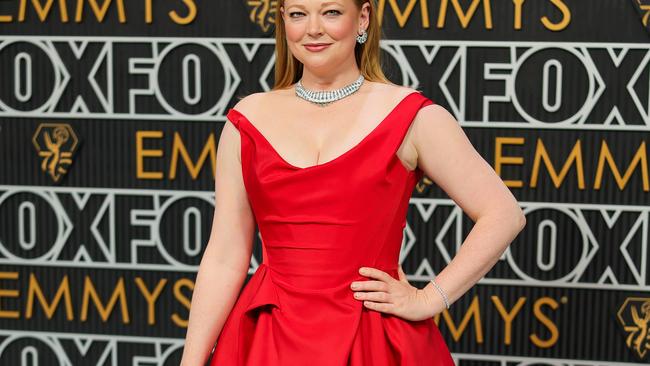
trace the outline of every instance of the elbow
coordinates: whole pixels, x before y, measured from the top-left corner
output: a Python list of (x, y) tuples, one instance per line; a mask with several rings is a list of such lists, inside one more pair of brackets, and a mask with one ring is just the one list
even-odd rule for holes
[(511, 230), (516, 234), (517, 234), (523, 230), (526, 224), (526, 218), (524, 213), (522, 209), (517, 205), (513, 207), (506, 210), (500, 210), (502, 211), (494, 214), (499, 216), (499, 220), (503, 223), (504, 227), (506, 227)]
[(526, 220), (525, 215), (523, 211), (519, 206), (515, 206), (514, 208), (510, 209), (506, 212), (501, 212), (501, 220), (505, 223), (507, 223), (507, 227), (511, 229), (514, 233), (516, 235), (521, 232), (524, 228), (526, 224)]
[(514, 214), (516, 218), (516, 221), (520, 231), (524, 229), (525, 226), (526, 228), (526, 215), (519, 205), (517, 205), (514, 210)]
[(522, 211), (520, 207), (518, 210), (518, 222), (520, 226), (520, 228), (522, 231), (526, 224), (526, 218), (524, 212)]
[(525, 228), (526, 222), (526, 218), (524, 213), (522, 209), (521, 211), (521, 208), (518, 208), (516, 214), (516, 220), (515, 220), (517, 223), (518, 232), (520, 232)]

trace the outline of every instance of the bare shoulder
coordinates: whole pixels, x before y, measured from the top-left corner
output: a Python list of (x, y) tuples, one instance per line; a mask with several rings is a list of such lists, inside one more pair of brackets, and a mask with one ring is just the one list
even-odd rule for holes
[(281, 89), (279, 90), (273, 90), (262, 92), (257, 92), (249, 94), (238, 101), (233, 107), (235, 109), (246, 115), (256, 113), (261, 110), (266, 110), (265, 108), (269, 106), (278, 105), (277, 103), (282, 103), (282, 99), (285, 99), (288, 94), (286, 89)]
[(412, 88), (391, 83), (377, 82), (368, 82), (371, 86), (370, 91), (371, 93), (380, 94), (382, 95), (382, 99), (391, 100), (400, 99), (414, 92), (418, 92), (418, 90)]
[[(416, 126), (420, 124), (429, 124), (424, 121), (434, 121), (441, 120), (452, 121), (457, 124), (457, 123), (452, 114), (448, 112), (445, 108), (435, 103), (423, 107), (418, 110), (412, 124)], [(411, 94), (416, 92), (420, 93), (421, 91), (410, 87), (384, 83), (374, 83), (373, 88), (377, 93), (381, 93), (383, 96), (382, 98), (387, 104), (391, 101), (398, 101)], [(435, 128), (435, 126), (428, 126), (424, 128)], [(413, 127), (413, 129), (419, 129), (421, 128)]]
[[(431, 104), (420, 108), (416, 116), (414, 123), (421, 124), (429, 125), (433, 122), (438, 123), (444, 123), (458, 125), (458, 122), (452, 113), (450, 112), (444, 107), (436, 103)], [(424, 128), (433, 128), (428, 126)]]
[(414, 141), (416, 145), (420, 146), (432, 143), (431, 139), (435, 137), (445, 139), (454, 136), (457, 138), (465, 133), (454, 115), (445, 108), (437, 103), (434, 103), (421, 108), (416, 115), (413, 122), (413, 128), (415, 132)]

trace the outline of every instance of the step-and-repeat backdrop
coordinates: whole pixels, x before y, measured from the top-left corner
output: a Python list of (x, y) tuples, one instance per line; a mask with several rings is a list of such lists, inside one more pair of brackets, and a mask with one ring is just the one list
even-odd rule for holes
[[(177, 365), (180, 359), (195, 275), (211, 229), (216, 145), (228, 108), (238, 102), (236, 97), (272, 88), (274, 61), (273, 21), (275, 1), (123, 0), (0, 0), (0, 325), (0, 365)], [(378, 11), (386, 37), (382, 42), (387, 74), (393, 82), (418, 88), (454, 114), (472, 142), (516, 196), (527, 216), (527, 226), (491, 271), (455, 305), (435, 318), (459, 365), (625, 365), (650, 363), (650, 307), (648, 261), (649, 206), (648, 135), (650, 128), (650, 50), (647, 27), (650, 3), (628, 0), (378, 0)], [(401, 255), (402, 265), (413, 284), (422, 287), (452, 259), (474, 223), (426, 176), (414, 190)], [(256, 235), (250, 275), (261, 261), (260, 238)]]

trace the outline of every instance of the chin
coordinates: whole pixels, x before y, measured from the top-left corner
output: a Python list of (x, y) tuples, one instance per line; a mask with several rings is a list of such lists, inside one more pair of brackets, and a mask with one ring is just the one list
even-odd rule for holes
[(308, 64), (311, 66), (317, 67), (328, 66), (328, 65), (333, 66), (339, 65), (345, 58), (340, 58), (335, 55), (317, 54), (311, 55), (306, 55), (302, 59), (303, 64)]
[(315, 70), (321, 69), (334, 68), (336, 63), (325, 60), (324, 62), (303, 62), (304, 67)]
[(319, 69), (325, 67), (330, 66), (335, 63), (333, 63), (328, 57), (323, 57), (319, 59), (317, 59), (314, 57), (299, 57), (301, 58), (296, 57), (304, 66), (309, 68), (312, 69)]

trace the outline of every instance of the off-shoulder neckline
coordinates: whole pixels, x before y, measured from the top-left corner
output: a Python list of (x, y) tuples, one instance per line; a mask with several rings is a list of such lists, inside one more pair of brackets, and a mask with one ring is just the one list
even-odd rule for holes
[(350, 148), (336, 157), (325, 162), (304, 167), (297, 166), (287, 161), (270, 142), (255, 126), (243, 113), (234, 108), (230, 108), (229, 115), (231, 111), (234, 112), (250, 126), (252, 130), (283, 164), (295, 170), (304, 171), (325, 167), (331, 165), (344, 159), (362, 146), (384, 126), (399, 109), (411, 96), (418, 94), (422, 94), (418, 91), (413, 91), (402, 98), (374, 128), (359, 141)]

